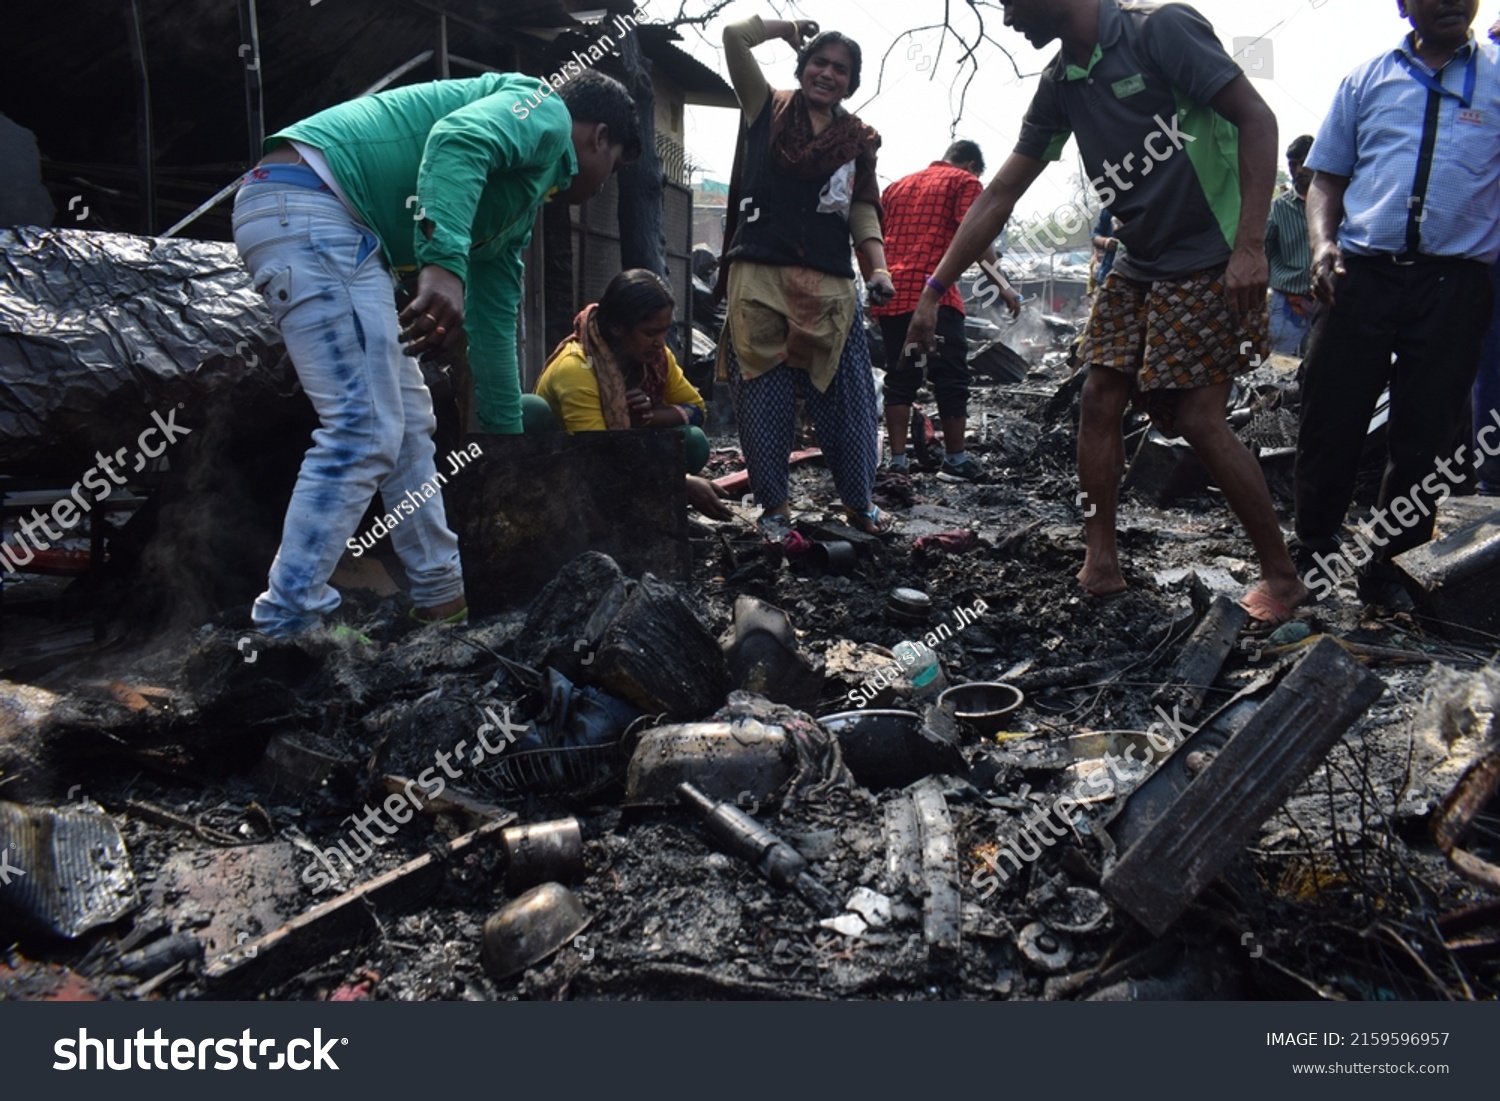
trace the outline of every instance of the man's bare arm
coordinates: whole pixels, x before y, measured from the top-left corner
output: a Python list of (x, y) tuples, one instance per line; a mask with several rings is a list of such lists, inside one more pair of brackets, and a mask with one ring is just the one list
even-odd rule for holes
[(1242, 316), (1265, 305), (1269, 281), (1269, 267), (1264, 248), (1265, 232), (1276, 176), (1278, 131), (1275, 116), (1244, 75), (1239, 75), (1213, 97), (1209, 106), (1238, 129), (1241, 206), (1234, 250), (1225, 277), (1226, 294), (1232, 310)]
[[(1047, 162), (1012, 153), (969, 209), (950, 246), (932, 276), (946, 286), (951, 286), (969, 266), (993, 249), (993, 242), (1009, 219), (1017, 202), (1046, 168)], [(907, 336), (907, 344), (916, 343), (919, 348), (930, 351), (935, 330), (938, 304), (941, 296), (930, 287), (924, 287)]]

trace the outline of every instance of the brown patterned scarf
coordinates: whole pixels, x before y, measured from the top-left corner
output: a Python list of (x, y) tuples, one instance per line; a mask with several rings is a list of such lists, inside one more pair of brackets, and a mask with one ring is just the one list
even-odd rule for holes
[(665, 396), (668, 368), (665, 349), (660, 350), (652, 361), (644, 364), (628, 364), (629, 372), (622, 369), (614, 352), (600, 330), (596, 303), (585, 307), (576, 317), (574, 332), (559, 344), (547, 361), (547, 368), (573, 343), (578, 342), (594, 372), (604, 419), (608, 430), (630, 429), (633, 425), (625, 395), (628, 389), (639, 388), (650, 396), (654, 405), (661, 405)]
[[(815, 133), (805, 98), (799, 90), (773, 90), (766, 110), (770, 110), (770, 144), (773, 163), (777, 170), (799, 180), (825, 180), (850, 160), (857, 163), (852, 201), (872, 203), (881, 215), (881, 194), (876, 171), (876, 155), (882, 141), (878, 132), (844, 109), (836, 107), (833, 120), (820, 134)], [(740, 213), (739, 202), (749, 129), (742, 124), (732, 170), (724, 236), (725, 252), (734, 240)], [(727, 292), (729, 264), (721, 258), (714, 300), (721, 302)]]

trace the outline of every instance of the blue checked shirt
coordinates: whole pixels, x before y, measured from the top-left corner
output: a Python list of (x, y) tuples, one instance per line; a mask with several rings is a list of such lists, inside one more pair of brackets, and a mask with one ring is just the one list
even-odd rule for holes
[[(1343, 80), (1306, 163), (1312, 170), (1350, 178), (1338, 243), (1344, 252), (1359, 255), (1406, 253), (1408, 215), (1414, 193), (1429, 91), (1397, 58), (1403, 53), (1410, 64), (1433, 75), (1433, 70), (1415, 56), (1409, 35), (1399, 47), (1361, 65)], [(1420, 253), (1493, 262), (1500, 256), (1500, 53), (1493, 42), (1477, 42), (1471, 33), (1470, 41), (1435, 76), (1449, 93), (1441, 97), (1432, 167), (1420, 227)], [(1461, 102), (1469, 59), (1478, 50), (1475, 90), (1471, 107)]]

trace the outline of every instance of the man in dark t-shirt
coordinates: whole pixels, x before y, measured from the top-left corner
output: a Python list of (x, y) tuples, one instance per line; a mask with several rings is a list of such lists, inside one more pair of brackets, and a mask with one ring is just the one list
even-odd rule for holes
[[(1014, 152), (973, 206), (917, 305), (907, 341), (929, 346), (941, 294), (999, 233), (1022, 195), (1075, 134), (1099, 202), (1121, 222), (1117, 236), (1126, 248), (1096, 300), (1078, 356), (1089, 367), (1080, 422), (1079, 463), (1087, 552), (1078, 580), (1089, 596), (1109, 596), (1126, 589), (1115, 542), (1116, 505), (1125, 452), (1120, 421), (1132, 398), (1170, 435), (1181, 435), (1194, 447), (1244, 526), (1259, 556), (1260, 580), (1241, 601), (1257, 623), (1283, 623), (1308, 594), (1296, 574), (1259, 464), (1228, 427), (1225, 414), (1233, 376), (1259, 363), (1266, 350), (1268, 266), (1263, 244), (1278, 155), (1276, 120), (1199, 12), (1184, 4), (1122, 4), (1115, 0), (1009, 0), (1005, 20), (1038, 48), (1058, 39), (1063, 47), (1044, 71)], [(1039, 244), (1023, 240), (1017, 254)]]

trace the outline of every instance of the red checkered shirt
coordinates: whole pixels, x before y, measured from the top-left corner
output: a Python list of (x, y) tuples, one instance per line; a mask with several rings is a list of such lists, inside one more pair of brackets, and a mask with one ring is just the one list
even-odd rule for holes
[[(935, 271), (968, 210), (983, 189), (977, 176), (940, 160), (889, 185), (883, 195), (885, 253), (896, 295), (888, 304), (871, 308), (872, 316), (898, 316), (915, 311), (927, 277)], [(955, 283), (943, 296), (939, 303), (963, 311), (963, 301)]]

